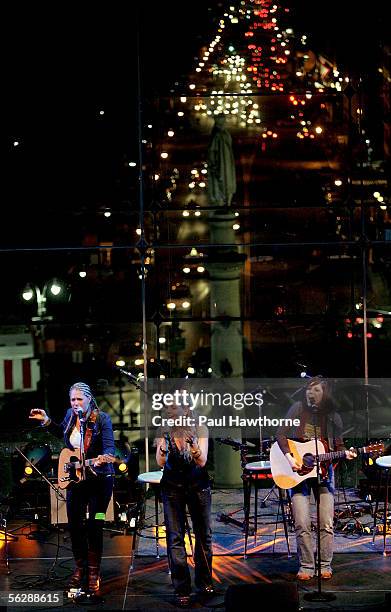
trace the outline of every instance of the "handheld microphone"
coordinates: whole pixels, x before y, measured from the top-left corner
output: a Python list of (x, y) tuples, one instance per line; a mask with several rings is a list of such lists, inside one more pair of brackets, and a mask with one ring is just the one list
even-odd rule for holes
[(77, 414), (79, 418), (80, 421), (83, 421), (84, 419), (83, 412), (82, 408), (78, 408), (77, 410)]
[(167, 443), (168, 451), (173, 454), (178, 454), (178, 452), (179, 452), (177, 447), (176, 444), (174, 444), (169, 433), (167, 432), (165, 432), (163, 436)]

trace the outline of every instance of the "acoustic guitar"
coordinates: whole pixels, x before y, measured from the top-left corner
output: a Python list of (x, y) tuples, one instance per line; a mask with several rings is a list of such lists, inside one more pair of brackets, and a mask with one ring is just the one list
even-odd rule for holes
[[(304, 442), (298, 442), (288, 439), (288, 443), (290, 451), (298, 463), (303, 467), (298, 471), (293, 471), (291, 465), (280, 448), (278, 442), (274, 442), (270, 451), (270, 460), (272, 476), (276, 485), (282, 489), (289, 489), (309, 478), (316, 477), (316, 449), (315, 440)], [(325, 453), (325, 447), (322, 441), (318, 440), (318, 446), (319, 460), (321, 464), (321, 469), (322, 477), (327, 477), (327, 469), (331, 461), (345, 457), (345, 450)], [(361, 448), (353, 449), (358, 454), (382, 454), (384, 451), (384, 443), (378, 442)]]
[[(60, 453), (58, 463), (58, 487), (61, 489), (66, 489), (70, 484), (79, 483), (82, 479), (82, 465), (79, 457), (76, 456), (75, 452), (65, 447)], [(114, 463), (117, 459), (113, 456), (109, 455), (102, 455), (102, 463)], [(93, 468), (94, 464), (97, 460), (97, 458), (85, 459), (85, 466), (88, 467)]]

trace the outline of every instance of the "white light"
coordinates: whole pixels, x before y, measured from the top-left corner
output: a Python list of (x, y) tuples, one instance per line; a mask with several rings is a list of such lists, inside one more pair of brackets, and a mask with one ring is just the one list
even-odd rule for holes
[(154, 180), (157, 181), (159, 180), (160, 176), (159, 174), (155, 174), (154, 176)]
[(54, 281), (50, 288), (51, 293), (55, 296), (59, 295), (61, 292), (61, 286), (59, 285), (55, 282)]
[(318, 126), (316, 128), (315, 126), (315, 131), (317, 134), (321, 134), (323, 131), (322, 127)]
[(196, 84), (190, 84), (189, 87), (189, 89), (194, 90), (196, 86), (194, 85)]
[(184, 217), (189, 217), (190, 215), (189, 211), (185, 210), (184, 210), (182, 214)]
[(152, 129), (153, 125), (152, 127), (152, 124), (148, 124), (147, 127), (148, 129)]
[(168, 153), (166, 152), (162, 152), (160, 156), (161, 156), (162, 159), (167, 159), (168, 157)]
[(178, 117), (183, 117), (184, 116), (184, 112), (180, 111), (177, 113)]
[(239, 230), (240, 228), (240, 224), (236, 223), (232, 226), (233, 231), (234, 230)]
[(32, 299), (34, 294), (32, 289), (26, 289), (22, 294), (22, 296), (25, 301), (29, 301)]
[(212, 368), (208, 368), (208, 373), (212, 373), (213, 369), (212, 371)]
[(340, 187), (342, 184), (342, 180), (338, 179), (337, 178), (334, 182), (335, 186)]
[(141, 236), (142, 232), (141, 228), (137, 228), (136, 230), (136, 234), (140, 236)]
[(199, 211), (195, 211), (194, 216), (198, 217), (201, 216), (201, 212)]
[(203, 266), (198, 266), (197, 268), (197, 272), (202, 273), (205, 271), (205, 267)]
[(191, 305), (189, 301), (183, 301), (182, 304), (182, 308), (185, 309), (189, 309)]
[(115, 365), (119, 367), (124, 367), (125, 365), (125, 361), (122, 359), (118, 359), (117, 361), (116, 359)]
[(173, 137), (174, 136), (174, 132), (173, 130), (169, 130), (167, 133), (167, 134), (169, 137)]
[(192, 367), (188, 367), (187, 370), (188, 374), (195, 374), (195, 369)]
[(385, 205), (380, 205), (380, 209), (384, 211), (387, 210), (387, 206)]
[(136, 167), (137, 163), (136, 165), (136, 162), (132, 162), (134, 161), (128, 163), (129, 167)]
[(186, 96), (181, 96), (180, 98), (180, 102), (185, 103), (187, 100)]
[(380, 195), (380, 192), (376, 191), (373, 193), (373, 195), (376, 199), (380, 197), (381, 193)]
[(159, 337), (159, 344), (165, 344), (166, 342), (166, 338), (164, 337)]
[(81, 278), (85, 278), (87, 275), (86, 271), (79, 271), (79, 277)]
[(185, 274), (189, 274), (191, 270), (190, 267), (185, 267), (184, 266), (183, 271)]
[(106, 218), (109, 218), (111, 215), (112, 214), (110, 210), (109, 212), (108, 210), (103, 213)]
[(176, 304), (174, 302), (171, 302), (167, 303), (167, 308), (170, 310), (174, 310), (176, 308)]
[(101, 116), (104, 115), (104, 110), (100, 110), (99, 113)]
[(136, 359), (134, 363), (135, 363), (136, 366), (140, 366), (144, 364), (144, 359), (142, 358), (138, 359)]
[(18, 142), (17, 140), (13, 142), (13, 146), (15, 147), (19, 146), (20, 142), (19, 144), (19, 140)]

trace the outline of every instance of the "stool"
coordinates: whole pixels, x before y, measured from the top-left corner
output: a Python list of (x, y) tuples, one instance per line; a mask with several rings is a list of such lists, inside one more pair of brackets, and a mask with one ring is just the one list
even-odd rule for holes
[(373, 545), (375, 541), (377, 518), (377, 514), (381, 488), (382, 477), (384, 473), (386, 476), (385, 492), (383, 526), (383, 555), (387, 556), (386, 545), (387, 526), (388, 508), (389, 488), (391, 469), (391, 456), (383, 456), (376, 459), (376, 464), (380, 469), (378, 483), (374, 515), (373, 536)]
[(156, 558), (160, 559), (159, 542), (159, 498), (160, 484), (162, 477), (163, 473), (160, 469), (159, 471), (155, 471), (143, 473), (138, 476), (137, 481), (143, 483), (152, 485), (154, 491), (155, 509), (155, 532), (156, 554)]
[[(251, 488), (254, 483), (255, 496), (254, 503), (255, 510), (254, 519), (254, 544), (256, 544), (257, 538), (258, 510), (258, 483), (267, 478), (272, 478), (271, 473), (271, 466), (270, 461), (258, 461), (245, 464), (242, 476), (243, 484), (244, 505), (245, 527), (245, 535), (244, 558), (247, 558), (247, 550), (249, 530), (251, 497)], [(285, 536), (288, 549), (288, 555), (290, 558), (290, 552), (288, 532), (283, 498), (281, 489), (278, 487), (279, 499), (279, 503), (281, 510), (283, 520)]]

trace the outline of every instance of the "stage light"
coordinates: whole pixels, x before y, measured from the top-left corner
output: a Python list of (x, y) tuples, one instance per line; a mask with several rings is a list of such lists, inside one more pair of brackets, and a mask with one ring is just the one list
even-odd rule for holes
[(19, 482), (22, 484), (31, 479), (39, 478), (39, 474), (34, 468), (34, 466), (41, 472), (45, 474), (50, 470), (51, 466), (52, 451), (48, 444), (39, 445), (31, 443), (24, 448), (22, 448), (22, 452), (29, 461), (26, 461), (20, 454), (14, 454), (15, 464), (15, 479), (20, 478)]

